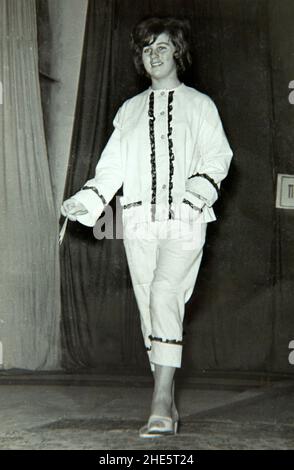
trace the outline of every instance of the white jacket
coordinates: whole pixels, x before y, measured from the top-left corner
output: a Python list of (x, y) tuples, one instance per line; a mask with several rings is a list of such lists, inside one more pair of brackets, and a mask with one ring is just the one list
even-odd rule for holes
[(226, 177), (233, 154), (226, 137), (216, 106), (208, 96), (183, 84), (172, 90), (154, 90), (150, 87), (143, 92), (124, 102), (113, 119), (114, 130), (97, 164), (94, 178), (87, 181), (82, 189), (72, 197), (85, 206), (89, 213), (77, 217), (78, 221), (87, 226), (94, 226), (106, 206), (111, 200), (119, 188), (123, 185), (123, 195), (120, 199), (123, 209), (123, 221), (128, 222), (181, 218), (185, 212), (180, 210), (184, 208), (201, 223), (210, 222), (216, 219), (212, 206), (217, 199), (221, 181)]

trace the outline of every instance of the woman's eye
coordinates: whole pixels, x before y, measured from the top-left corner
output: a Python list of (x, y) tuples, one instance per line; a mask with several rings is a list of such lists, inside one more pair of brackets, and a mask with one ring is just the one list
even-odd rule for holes
[(146, 54), (150, 53), (150, 49), (148, 48), (149, 49), (145, 49), (142, 51)]

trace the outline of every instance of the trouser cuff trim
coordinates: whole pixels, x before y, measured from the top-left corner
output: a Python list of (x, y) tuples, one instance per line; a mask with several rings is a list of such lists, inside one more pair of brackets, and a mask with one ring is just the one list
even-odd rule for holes
[(164, 339), (159, 337), (155, 337), (151, 335), (149, 335), (149, 339), (152, 341), (156, 341), (164, 343), (179, 345), (183, 345), (183, 341), (182, 340), (170, 339)]

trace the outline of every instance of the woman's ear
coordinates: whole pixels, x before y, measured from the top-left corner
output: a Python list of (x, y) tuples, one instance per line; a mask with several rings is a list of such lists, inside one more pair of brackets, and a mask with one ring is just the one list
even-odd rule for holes
[(174, 58), (178, 59), (179, 57), (179, 53), (176, 51), (175, 50), (174, 57)]

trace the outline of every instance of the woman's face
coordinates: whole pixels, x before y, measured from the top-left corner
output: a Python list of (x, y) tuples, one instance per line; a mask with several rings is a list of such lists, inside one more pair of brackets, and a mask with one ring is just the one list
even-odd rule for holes
[(160, 80), (166, 78), (173, 76), (177, 76), (177, 70), (176, 63), (174, 57), (174, 53), (176, 52), (176, 48), (171, 41), (169, 35), (166, 33), (161, 33), (153, 43), (149, 45), (144, 47), (142, 53), (142, 60), (146, 71), (151, 78)]

